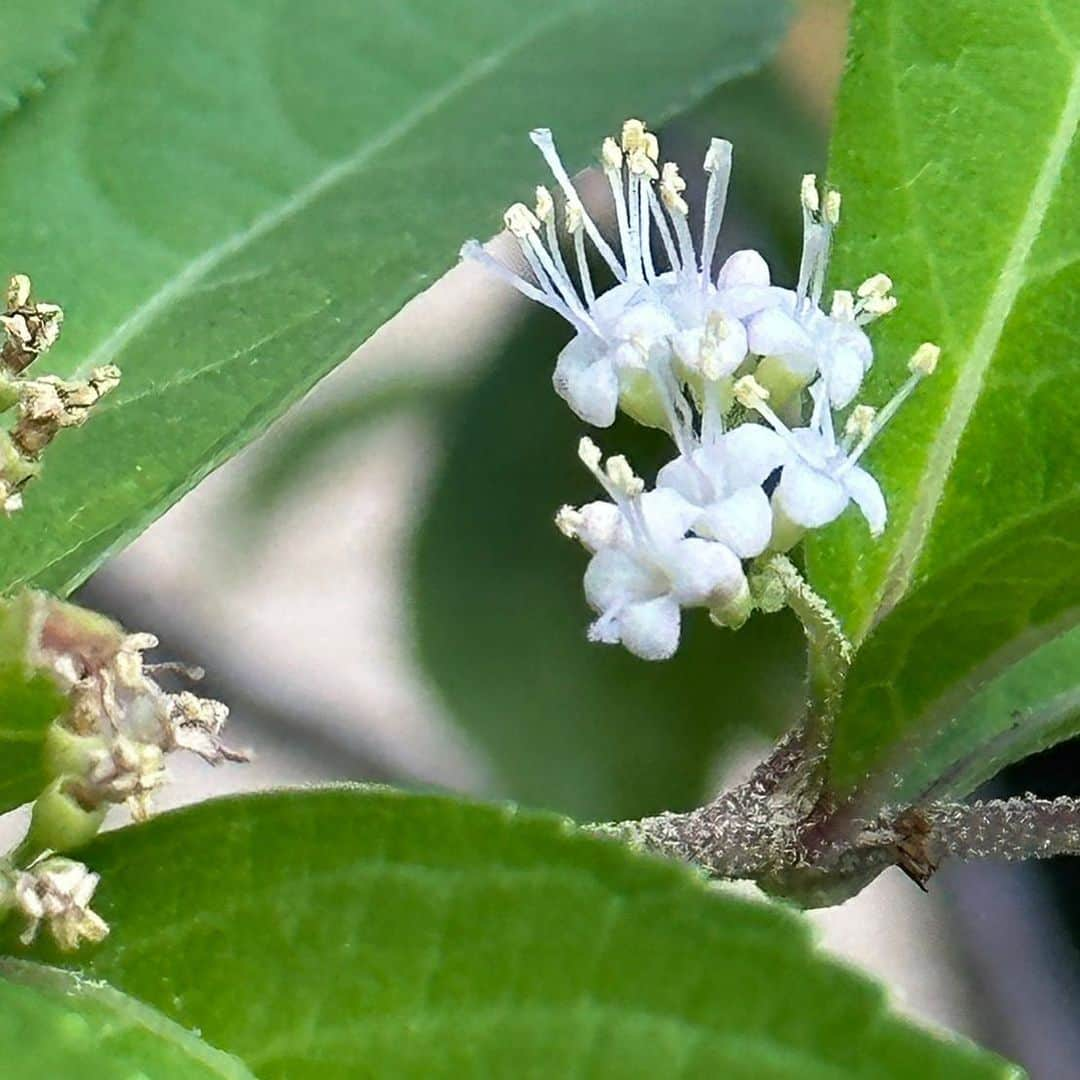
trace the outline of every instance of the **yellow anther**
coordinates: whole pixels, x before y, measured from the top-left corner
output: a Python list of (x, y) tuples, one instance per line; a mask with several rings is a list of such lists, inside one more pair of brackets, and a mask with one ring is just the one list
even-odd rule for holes
[(816, 214), (820, 208), (820, 200), (818, 191), (816, 174), (807, 174), (802, 177), (800, 192), (801, 203), (806, 210)]
[(748, 409), (756, 409), (769, 398), (769, 392), (751, 375), (744, 375), (734, 383), (733, 392), (737, 401)]
[(909, 372), (924, 377), (931, 375), (935, 371), (940, 355), (940, 348), (931, 342), (924, 342), (917, 349), (908, 364)]
[(599, 448), (589, 436), (584, 436), (579, 440), (578, 453), (579, 459), (592, 471), (596, 472), (599, 468), (602, 456)]
[(614, 138), (609, 137), (604, 140), (602, 145), (601, 156), (603, 167), (608, 171), (619, 171), (623, 163), (623, 154)]
[(567, 231), (570, 235), (574, 235), (580, 231), (583, 227), (583, 221), (584, 211), (581, 203), (575, 200), (569, 200), (565, 206), (565, 226)]
[(871, 296), (880, 297), (886, 296), (893, 289), (893, 282), (887, 274), (877, 273), (863, 281), (858, 288), (857, 293), (858, 297), (864, 299)]
[(646, 176), (651, 180), (658, 180), (659, 174), (654, 163), (643, 149), (637, 148), (628, 153), (627, 162), (630, 172), (638, 176)]
[(650, 132), (646, 132), (644, 138), (644, 143), (643, 148), (646, 155), (654, 164), (659, 159), (659, 144), (656, 135)]
[(841, 193), (834, 189), (829, 189), (826, 194), (824, 204), (824, 218), (826, 222), (834, 226), (838, 224), (840, 219), (841, 205)]
[(546, 224), (554, 220), (554, 203), (550, 192), (543, 184), (536, 187), (536, 196), (535, 215), (540, 221)]
[(847, 420), (845, 427), (845, 434), (852, 437), (865, 438), (869, 436), (877, 410), (872, 406), (861, 404), (855, 406)]
[(522, 203), (516, 203), (509, 207), (504, 215), (504, 222), (507, 229), (516, 237), (523, 239), (539, 229), (540, 222), (530, 209)]
[(640, 494), (644, 489), (644, 481), (635, 474), (625, 456), (616, 454), (608, 459), (605, 470), (608, 478), (614, 487), (632, 497)]
[(660, 194), (666, 206), (674, 212), (684, 216), (688, 214), (688, 206), (681, 194), (686, 189), (686, 184), (679, 172), (678, 166), (673, 162), (668, 162), (662, 167), (660, 185)]
[(636, 149), (645, 149), (647, 134), (645, 122), (635, 119), (628, 119), (623, 123), (621, 135), (621, 144), (623, 151), (628, 153)]

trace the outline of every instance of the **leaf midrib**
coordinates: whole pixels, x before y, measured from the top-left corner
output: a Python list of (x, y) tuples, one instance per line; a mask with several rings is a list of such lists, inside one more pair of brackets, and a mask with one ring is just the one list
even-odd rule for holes
[(1060, 180), (1080, 119), (1080, 62), (1074, 61), (1071, 80), (1059, 121), (1048, 146), (1047, 153), (993, 291), (975, 335), (966, 363), (962, 366), (946, 415), (930, 448), (924, 482), (920, 484), (912, 512), (876, 595), (869, 619), (861, 637), (883, 619), (908, 590), (934, 520), (962, 438), (983, 389), (985, 379), (1017, 297), (1029, 278), (1024, 268)]
[(461, 70), (456, 76), (435, 89), (379, 135), (361, 144), (353, 153), (330, 164), (306, 183), (255, 218), (250, 224), (190, 261), (152, 295), (144, 301), (90, 353), (78, 370), (84, 375), (96, 366), (112, 362), (126, 345), (175, 301), (227, 259), (241, 251), (310, 205), (324, 193), (363, 168), (375, 156), (392, 146), (453, 98), (495, 71), (511, 57), (544, 33), (573, 17), (597, 7), (598, 3), (588, 0), (565, 8), (537, 21), (525, 32)]

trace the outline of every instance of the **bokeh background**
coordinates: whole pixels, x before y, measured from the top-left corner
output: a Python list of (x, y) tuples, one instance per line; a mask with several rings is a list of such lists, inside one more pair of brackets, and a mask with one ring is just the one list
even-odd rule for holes
[[(567, 329), (468, 267), (460, 267), (418, 298), (258, 442), (203, 483), (82, 588), (80, 600), (161, 637), (163, 655), (208, 667), (205, 691), (232, 706), (232, 742), (256, 749), (253, 765), (210, 770), (197, 762), (177, 762), (166, 805), (266, 786), (348, 779), (438, 788), (559, 810), (583, 819), (607, 819), (693, 805), (747, 768), (797, 713), (801, 674), (800, 631), (786, 617), (757, 618), (736, 637), (693, 622), (677, 661), (654, 666), (584, 643), (583, 555), (550, 526), (557, 505), (591, 498), (590, 481), (574, 457), (580, 426), (550, 390), (550, 369)], [(926, 1022), (962, 1031), (1022, 1063), (1038, 1078), (1075, 1077), (1080, 1059), (1074, 870), (984, 865), (944, 868), (925, 895), (892, 870), (848, 904), (812, 915), (825, 946), (885, 980), (898, 1007)], [(766, 72), (728, 87), (662, 134), (666, 155), (692, 168), (713, 133), (735, 141), (736, 171), (722, 247), (755, 246), (790, 268), (798, 243), (797, 183), (801, 172), (823, 169), (831, 109), (844, 55), (846, 4), (824, 0), (805, 4), (778, 59)], [(997, 791), (1077, 792), (1075, 753), (1065, 746), (999, 778)], [(647, 468), (660, 445), (646, 433), (621, 426), (604, 440)]]

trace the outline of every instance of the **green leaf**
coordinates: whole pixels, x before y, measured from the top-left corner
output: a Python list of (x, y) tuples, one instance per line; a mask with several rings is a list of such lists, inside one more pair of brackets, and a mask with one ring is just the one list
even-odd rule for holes
[(141, 1075), (155, 1080), (217, 1078), (240, 1080), (253, 1076), (239, 1061), (208, 1046), (196, 1036), (149, 1007), (101, 983), (90, 982), (59, 970), (11, 960), (0, 962), (0, 1065), (6, 1075), (25, 1080), (46, 1080), (79, 1075), (101, 1080), (130, 1080)]
[(1006, 1065), (961, 1043), (921, 1031), (887, 1013), (884, 995), (854, 973), (813, 953), (805, 924), (787, 908), (732, 897), (709, 887), (683, 866), (633, 855), (617, 844), (571, 832), (562, 821), (444, 799), (353, 788), (221, 800), (163, 816), (149, 825), (104, 836), (84, 856), (103, 874), (99, 907), (114, 929), (105, 946), (67, 959), (145, 1001), (240, 1057), (261, 1077), (523, 1077), (948, 1077), (952, 1080), (1012, 1075)]
[(836, 284), (856, 283), (873, 271), (889, 271), (902, 305), (874, 331), (878, 358), (867, 397), (880, 402), (904, 376), (904, 361), (922, 339), (942, 345), (942, 363), (867, 457), (890, 503), (890, 523), (881, 541), (872, 541), (855, 514), (809, 545), (808, 568), (856, 642), (865, 642), (856, 662), (831, 758), (835, 781), (844, 790), (888, 764), (902, 773), (920, 745), (956, 716), (965, 699), (1004, 665), (1069, 626), (1080, 609), (1080, 487), (1075, 463), (1080, 452), (1080, 387), (1073, 374), (1077, 349), (1074, 299), (1080, 286), (1077, 127), (1080, 111), (1080, 7), (1063, 0), (1033, 6), (1024, 0), (979, 5), (960, 0), (856, 4), (849, 69), (841, 92), (830, 174), (845, 196), (845, 223), (835, 265)]
[(1010, 764), (1080, 734), (1080, 628), (1074, 628), (1013, 665), (978, 692), (952, 721), (938, 728), (917, 757), (907, 762), (891, 797), (903, 803), (928, 798), (963, 798)]
[(30, 669), (27, 658), (31, 613), (29, 594), (4, 601), (0, 600), (0, 814), (35, 799), (46, 783), (43, 758), (44, 738), (49, 725), (66, 707), (66, 702), (54, 680), (43, 673)]
[(72, 46), (88, 29), (89, 21), (101, 0), (10, 0), (5, 6), (0, 27), (0, 117), (17, 107), (23, 98), (44, 88), (46, 79), (59, 69), (73, 62)]
[[(587, 643), (584, 632), (592, 616), (581, 589), (588, 554), (556, 532), (552, 518), (559, 505), (599, 498), (594, 482), (575, 455), (583, 427), (550, 388), (554, 359), (569, 335), (560, 320), (540, 314), (504, 345), (492, 370), (470, 391), (454, 417), (448, 448), (417, 536), (412, 575), (416, 630), (422, 660), (459, 724), (491, 756), (502, 795), (590, 819), (616, 819), (699, 803), (706, 793), (715, 756), (737, 736), (753, 732), (778, 735), (799, 713), (805, 664), (801, 632), (790, 617), (760, 617), (736, 633), (714, 627), (700, 611), (684, 618), (684, 640), (674, 660), (650, 665), (617, 648)], [(598, 437), (604, 447), (627, 452), (638, 471), (651, 476), (670, 446), (662, 434), (622, 421)]]
[(542, 5), (483, 0), (462, 3), (333, 0), (163, 4), (119, 0), (104, 6), (76, 64), (57, 77), (47, 93), (10, 118), (0, 134), (0, 203), (7, 208), (0, 262), (33, 274), (42, 294), (67, 306), (66, 338), (55, 356), (63, 374), (114, 360), (125, 378), (86, 427), (57, 442), (19, 517), (0, 530), (0, 588), (27, 581), (65, 592), (270, 421), (455, 259), (462, 239), (495, 231), (498, 208), (529, 191), (539, 163), (526, 132), (539, 122), (556, 125), (571, 169), (586, 163), (603, 135), (631, 112), (657, 121), (752, 67), (773, 47), (786, 18), (783, 0), (735, 0), (707, 5), (677, 0), (659, 7), (644, 0), (562, 0)]

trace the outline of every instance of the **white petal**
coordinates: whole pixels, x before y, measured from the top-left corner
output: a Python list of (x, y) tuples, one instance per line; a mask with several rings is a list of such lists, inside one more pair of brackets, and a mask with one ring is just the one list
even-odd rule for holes
[(768, 307), (754, 315), (746, 325), (750, 350), (758, 355), (785, 357), (813, 353), (813, 343), (810, 337), (794, 318), (778, 307)]
[(585, 572), (584, 585), (586, 598), (592, 609), (602, 612), (654, 596), (665, 588), (664, 580), (625, 552), (615, 548), (603, 548), (592, 557)]
[(651, 302), (641, 302), (629, 305), (614, 323), (613, 335), (622, 340), (635, 338), (650, 342), (676, 332), (679, 328), (669, 313), (659, 304)]
[(739, 285), (723, 290), (722, 297), (724, 309), (736, 318), (745, 319), (758, 312), (770, 307), (790, 307), (789, 298), (794, 296), (789, 291), (773, 286), (747, 285)]
[(848, 494), (860, 509), (869, 526), (871, 534), (876, 537), (880, 535), (884, 529), (887, 518), (887, 507), (879, 484), (866, 470), (854, 466), (843, 477), (844, 486)]
[(691, 537), (679, 543), (669, 558), (666, 568), (673, 582), (672, 589), (674, 595), (684, 606), (711, 605), (722, 603), (737, 594), (745, 584), (745, 578), (740, 560), (728, 547), (715, 541)]
[(770, 271), (765, 259), (756, 251), (750, 248), (734, 252), (722, 265), (717, 278), (717, 286), (720, 290), (739, 286), (770, 286)]
[(705, 510), (695, 527), (698, 532), (725, 545), (741, 558), (753, 557), (764, 551), (769, 542), (772, 530), (772, 514), (769, 498), (760, 486), (742, 487), (730, 496), (715, 503)]
[(716, 375), (723, 376), (732, 374), (745, 361), (749, 348), (747, 334), (742, 322), (734, 317), (728, 317), (726, 327), (727, 334), (719, 343), (717, 350), (717, 366)]
[(858, 391), (865, 373), (865, 369), (861, 358), (853, 348), (846, 346), (841, 346), (832, 350), (828, 357), (825, 377), (831, 403), (834, 408), (843, 408), (853, 400)]
[(697, 450), (694, 455), (694, 463), (681, 455), (661, 468), (657, 474), (656, 483), (657, 488), (673, 489), (694, 505), (700, 506), (711, 500), (713, 494), (707, 481), (702, 477), (700, 467), (695, 467), (702, 452)]
[(618, 379), (610, 357), (597, 349), (592, 343), (579, 335), (564, 348), (558, 358), (552, 380), (556, 391), (582, 420), (598, 427), (608, 427), (614, 422), (618, 400)]
[(590, 624), (587, 633), (588, 640), (594, 642), (613, 645), (620, 643), (619, 622), (618, 614), (611, 612), (605, 612)]
[(631, 653), (645, 660), (660, 660), (670, 658), (677, 650), (680, 634), (680, 608), (678, 603), (670, 594), (650, 601), (633, 604), (622, 613), (619, 620), (619, 630), (622, 643)]
[(619, 508), (611, 502), (600, 500), (585, 505), (580, 508), (582, 519), (577, 531), (577, 539), (589, 550), (594, 552), (613, 543), (618, 533), (622, 518)]
[(763, 425), (754, 423), (744, 423), (722, 435), (718, 449), (722, 456), (725, 491), (733, 491), (741, 487), (761, 485), (775, 469), (783, 465), (792, 454), (781, 435)]
[(793, 522), (805, 528), (818, 528), (834, 520), (842, 513), (848, 502), (848, 496), (842, 485), (826, 473), (809, 467), (798, 461), (793, 461), (784, 466), (780, 481), (774, 494), (775, 500), (786, 516)]
[(639, 497), (638, 503), (651, 541), (662, 548), (682, 539), (691, 527), (699, 512), (697, 507), (671, 488), (658, 488)]

